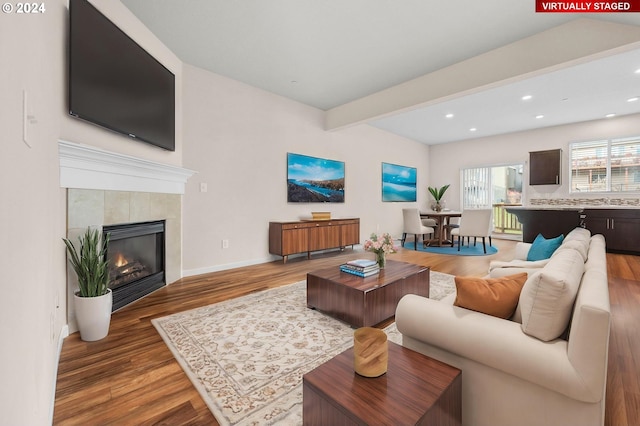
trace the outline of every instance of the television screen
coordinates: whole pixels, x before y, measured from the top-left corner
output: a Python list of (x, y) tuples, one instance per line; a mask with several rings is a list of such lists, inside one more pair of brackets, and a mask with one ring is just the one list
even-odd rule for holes
[(69, 110), (71, 115), (139, 140), (170, 150), (175, 150), (175, 78), (173, 74), (110, 21), (86, 0), (70, 0), (69, 65)]
[(396, 165), (387, 163), (382, 163), (382, 202), (415, 202), (417, 198), (417, 168)]
[(287, 153), (287, 196), (288, 202), (344, 202), (345, 162), (307, 156), (298, 154)]

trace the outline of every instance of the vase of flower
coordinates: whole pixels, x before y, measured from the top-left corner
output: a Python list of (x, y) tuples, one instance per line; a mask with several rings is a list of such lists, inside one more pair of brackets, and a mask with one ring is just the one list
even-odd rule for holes
[(375, 253), (376, 259), (375, 259), (380, 269), (384, 269), (386, 265), (386, 255), (390, 253), (397, 253), (397, 247), (393, 243), (393, 239), (389, 233), (384, 233), (379, 236), (374, 233), (372, 233), (369, 240), (365, 240), (364, 249)]

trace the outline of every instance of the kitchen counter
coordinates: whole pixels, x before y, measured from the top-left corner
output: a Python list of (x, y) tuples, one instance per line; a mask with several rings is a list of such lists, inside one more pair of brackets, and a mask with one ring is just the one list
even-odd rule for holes
[(577, 226), (588, 228), (592, 234), (601, 234), (605, 236), (607, 247), (607, 251), (634, 254), (640, 254), (640, 206), (601, 205), (575, 206), (520, 206), (506, 207), (507, 211), (515, 215), (523, 226), (523, 242), (532, 242), (538, 234), (542, 234), (545, 238), (554, 238), (561, 234), (566, 235)]

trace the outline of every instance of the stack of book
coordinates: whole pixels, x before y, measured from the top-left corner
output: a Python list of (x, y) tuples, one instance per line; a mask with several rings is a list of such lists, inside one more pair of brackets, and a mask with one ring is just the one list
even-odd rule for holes
[(358, 260), (353, 260), (341, 265), (340, 267), (341, 271), (347, 273), (355, 275), (362, 277), (366, 277), (377, 274), (380, 270), (378, 265), (376, 261), (367, 259), (356, 259)]

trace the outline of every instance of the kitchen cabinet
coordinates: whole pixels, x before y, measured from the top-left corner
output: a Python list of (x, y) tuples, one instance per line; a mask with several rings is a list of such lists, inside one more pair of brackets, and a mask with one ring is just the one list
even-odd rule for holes
[(532, 243), (538, 234), (542, 234), (547, 239), (556, 237), (561, 234), (566, 235), (572, 230), (581, 225), (581, 208), (543, 208), (523, 207), (519, 206), (517, 207), (507, 207), (506, 209), (509, 213), (514, 214), (522, 225), (523, 235), (523, 242)]
[(595, 209), (587, 208), (584, 213), (585, 215), (585, 227), (590, 230), (592, 234), (602, 234), (605, 238), (607, 251), (640, 254), (640, 209)]
[(529, 155), (529, 185), (560, 185), (561, 173), (562, 151), (561, 149), (556, 149), (554, 150), (550, 150), (530, 152)]

